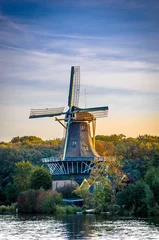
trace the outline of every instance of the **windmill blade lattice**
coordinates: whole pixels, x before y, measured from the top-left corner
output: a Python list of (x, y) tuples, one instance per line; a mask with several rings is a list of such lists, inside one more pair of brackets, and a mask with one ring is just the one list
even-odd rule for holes
[(108, 113), (108, 107), (106, 106), (102, 107), (88, 108), (80, 109), (76, 109), (75, 108), (74, 113), (78, 113), (76, 114), (81, 113), (79, 114), (83, 113), (83, 117), (85, 113), (86, 114), (88, 115), (88, 113), (92, 115), (96, 118), (106, 117)]
[(30, 114), (29, 118), (38, 118), (47, 117), (51, 117), (58, 116), (62, 114), (66, 114), (63, 112), (64, 108), (65, 107), (62, 107), (58, 108), (54, 108), (38, 109), (32, 109), (30, 110)]
[[(55, 120), (59, 122), (64, 128), (65, 132), (65, 140), (64, 147), (63, 160), (69, 160), (70, 157), (75, 157), (79, 158), (83, 157), (90, 158), (98, 157), (99, 155), (93, 147), (90, 128), (90, 123), (92, 123), (93, 137), (94, 147), (95, 145), (95, 138), (96, 122), (96, 118), (106, 117), (108, 113), (108, 106), (101, 107), (85, 108), (78, 108), (79, 101), (80, 89), (80, 66), (72, 66), (71, 69), (70, 83), (69, 87), (68, 106), (68, 110), (64, 112), (64, 107), (58, 108), (32, 109), (30, 110), (30, 114), (29, 118), (38, 118), (51, 117), (55, 117)], [(56, 117), (56, 116), (64, 115), (66, 116), (60, 118)], [(61, 123), (64, 119), (65, 124)], [(69, 169), (69, 166), (66, 167)], [(78, 172), (78, 167), (77, 170)]]
[(108, 113), (108, 111), (106, 110), (104, 111), (91, 111), (91, 113), (94, 117), (95, 118), (100, 118), (107, 117)]
[(68, 106), (70, 107), (74, 106), (78, 106), (79, 102), (80, 88), (80, 67), (78, 66), (73, 66), (72, 68), (71, 66), (71, 71), (70, 84), (69, 93), (68, 102)]

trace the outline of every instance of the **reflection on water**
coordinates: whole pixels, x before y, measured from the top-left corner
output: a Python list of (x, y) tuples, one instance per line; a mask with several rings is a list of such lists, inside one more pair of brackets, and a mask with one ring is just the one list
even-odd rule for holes
[(78, 239), (83, 240), (87, 239), (94, 240), (111, 240), (115, 239), (130, 240), (159, 239), (159, 218), (143, 219), (137, 220), (111, 219), (107, 220), (104, 216), (96, 215), (71, 215), (49, 216), (45, 216), (39, 215), (35, 216), (31, 215), (24, 215), (14, 216), (0, 215), (0, 240), (42, 240), (40, 239), (49, 240), (57, 239), (66, 240)]

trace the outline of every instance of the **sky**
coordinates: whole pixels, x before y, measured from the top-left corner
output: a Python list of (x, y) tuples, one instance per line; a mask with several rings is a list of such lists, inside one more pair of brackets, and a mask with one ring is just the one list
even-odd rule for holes
[(62, 0), (0, 0), (0, 125), (0, 141), (10, 141), (13, 137), (34, 135), (46, 139), (62, 138), (65, 134), (62, 126), (53, 118), (29, 119), (30, 108), (50, 108), (63, 107), (67, 110), (70, 73), (71, 66), (80, 66), (81, 72), (80, 107), (88, 107), (109, 106), (108, 118), (98, 119), (96, 134), (108, 135), (121, 133), (129, 137), (136, 137), (144, 134), (159, 135), (159, 26), (159, 0), (153, 0)]

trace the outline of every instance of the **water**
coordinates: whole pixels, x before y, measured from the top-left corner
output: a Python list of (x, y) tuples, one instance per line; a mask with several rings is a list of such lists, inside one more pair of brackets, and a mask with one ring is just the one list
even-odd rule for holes
[(107, 220), (104, 216), (90, 215), (72, 215), (50, 216), (33, 216), (26, 215), (20, 216), (0, 215), (0, 240), (54, 240), (69, 240), (77, 239), (83, 240), (87, 239), (92, 240), (138, 240), (159, 239), (159, 218), (143, 219), (137, 220), (119, 219)]

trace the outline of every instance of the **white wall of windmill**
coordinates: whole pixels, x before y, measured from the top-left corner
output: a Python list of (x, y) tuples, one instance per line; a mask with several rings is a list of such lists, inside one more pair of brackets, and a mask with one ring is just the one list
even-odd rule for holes
[(53, 180), (52, 183), (52, 188), (53, 190), (57, 190), (59, 188), (66, 186), (78, 187), (79, 185), (77, 182), (72, 179), (70, 180)]

